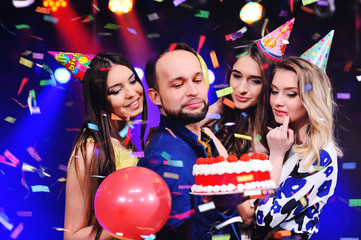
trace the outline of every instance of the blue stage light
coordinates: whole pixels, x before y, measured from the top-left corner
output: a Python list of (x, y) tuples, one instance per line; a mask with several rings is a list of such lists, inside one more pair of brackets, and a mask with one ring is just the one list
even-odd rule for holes
[(55, 70), (54, 75), (55, 78), (57, 82), (61, 83), (59, 84), (64, 84), (68, 82), (71, 78), (71, 73), (65, 68), (59, 68)]

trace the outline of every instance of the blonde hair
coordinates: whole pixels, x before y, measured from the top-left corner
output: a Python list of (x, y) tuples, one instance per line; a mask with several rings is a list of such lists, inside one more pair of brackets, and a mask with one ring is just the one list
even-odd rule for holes
[[(297, 74), (300, 99), (307, 112), (309, 120), (307, 124), (307, 134), (306, 141), (301, 145), (295, 145), (294, 150), (300, 155), (300, 159), (303, 159), (303, 167), (306, 169), (315, 163), (320, 164), (320, 158), (319, 151), (329, 143), (334, 143), (338, 156), (342, 156), (342, 150), (338, 147), (334, 137), (334, 113), (337, 106), (333, 99), (331, 83), (326, 73), (317, 66), (303, 59), (296, 57), (291, 57), (284, 60), (278, 64), (275, 70), (279, 69), (283, 69), (291, 71)], [(310, 158), (306, 159), (310, 154), (312, 154)]]

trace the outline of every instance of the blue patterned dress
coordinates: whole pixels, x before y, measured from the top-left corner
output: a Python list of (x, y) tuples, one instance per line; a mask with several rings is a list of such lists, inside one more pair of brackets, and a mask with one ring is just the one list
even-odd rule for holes
[(298, 157), (298, 154), (291, 150), (288, 159), (283, 163), (280, 181), (280, 188), (275, 192), (275, 196), (262, 200), (256, 209), (256, 221), (258, 229), (269, 230), (289, 230), (293, 233), (309, 237), (314, 233), (318, 232), (319, 228), (319, 216), (328, 199), (333, 195), (337, 180), (337, 154), (334, 144), (330, 143), (325, 148), (320, 150), (320, 167), (316, 163), (307, 169), (303, 169), (301, 161)]

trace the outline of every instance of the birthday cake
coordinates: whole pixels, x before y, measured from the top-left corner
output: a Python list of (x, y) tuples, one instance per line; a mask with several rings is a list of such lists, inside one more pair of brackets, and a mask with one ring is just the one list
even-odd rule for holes
[(272, 165), (265, 154), (254, 153), (250, 156), (244, 153), (239, 160), (236, 156), (230, 155), (225, 161), (225, 158), (221, 156), (208, 158), (198, 158), (195, 165), (193, 167), (193, 174), (195, 179), (195, 183), (190, 190), (194, 193), (223, 193), (242, 192), (247, 190), (266, 189), (275, 188), (275, 183), (270, 178), (270, 172), (272, 169)]

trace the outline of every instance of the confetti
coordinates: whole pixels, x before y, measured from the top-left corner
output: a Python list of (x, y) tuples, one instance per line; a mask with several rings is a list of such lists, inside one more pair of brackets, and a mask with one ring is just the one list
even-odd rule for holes
[(304, 86), (304, 91), (307, 91), (312, 89), (312, 85), (310, 84), (308, 84)]
[(232, 122), (228, 122), (223, 125), (225, 126), (232, 126), (236, 124), (237, 123)]
[(262, 195), (262, 191), (258, 189), (259, 190), (250, 190), (244, 191), (244, 196), (249, 196), (258, 195)]
[(214, 68), (218, 68), (219, 67), (219, 63), (215, 52), (214, 50), (210, 52), (210, 55), (212, 63)]
[(18, 91), (18, 96), (20, 94), (24, 86), (27, 82), (29, 79), (25, 77), (23, 78)]
[(191, 189), (192, 185), (180, 185), (179, 184), (178, 189)]
[(179, 178), (179, 175), (174, 173), (164, 172), (163, 175), (164, 178), (168, 178), (177, 179)]
[(67, 166), (62, 164), (59, 164), (58, 169), (62, 170), (63, 171), (67, 171)]
[(217, 113), (210, 113), (206, 115), (206, 118), (213, 119), (220, 119), (221, 117), (221, 115)]
[(349, 199), (349, 206), (352, 207), (360, 207), (361, 205), (361, 199)]
[[(11, 231), (13, 229), (13, 225), (8, 222), (9, 221), (5, 219), (8, 219), (6, 215), (4, 213), (0, 212), (0, 222), (7, 230)], [(5, 215), (4, 217), (2, 216)]]
[(17, 159), (12, 153), (11, 154), (9, 150), (5, 150), (4, 155), (6, 158), (10, 160), (10, 162), (4, 162), (4, 163), (9, 165), (10, 166), (16, 167), (16, 164), (17, 166), (20, 162), (19, 159)]
[(8, 116), (4, 119), (4, 120), (10, 123), (13, 123), (17, 120), (15, 118)]
[(302, 4), (305, 5), (311, 4), (318, 1), (319, 0), (302, 0)]
[(97, 125), (92, 123), (87, 123), (88, 128), (93, 130), (98, 131), (99, 130)]
[(337, 93), (337, 99), (350, 99), (350, 93)]
[(142, 151), (140, 152), (134, 152), (130, 153), (130, 156), (141, 158), (144, 158), (144, 152)]
[(208, 211), (214, 209), (215, 209), (215, 205), (213, 201), (210, 202), (198, 205), (198, 208), (200, 212), (203, 212)]
[(31, 188), (33, 192), (50, 192), (49, 187), (44, 185), (34, 185), (32, 186), (31, 187)]
[(219, 98), (223, 96), (228, 95), (232, 93), (233, 93), (233, 89), (232, 87), (228, 87), (220, 90), (217, 90), (216, 93), (217, 97)]
[(342, 169), (356, 169), (356, 162), (345, 162), (343, 163), (342, 164)]
[(237, 182), (244, 182), (253, 180), (254, 178), (253, 174), (250, 174), (242, 176), (237, 176)]
[(361, 82), (361, 75), (357, 76), (356, 75), (356, 79), (359, 81), (357, 82)]
[(23, 223), (20, 223), (14, 230), (11, 234), (10, 237), (13, 239), (17, 239), (20, 234), (24, 228)]
[(44, 41), (44, 39), (40, 37), (33, 35), (31, 35), (29, 36), (35, 39), (37, 39), (41, 41)]
[(129, 129), (129, 125), (127, 124), (120, 132), (119, 130), (119, 135), (123, 138), (125, 138), (127, 136)]
[(91, 175), (91, 177), (98, 178), (104, 178), (102, 179), (106, 178), (106, 176), (98, 175)]
[(113, 33), (104, 32), (101, 32), (97, 33), (97, 35), (102, 36), (111, 36), (112, 34)]
[(20, 57), (20, 59), (19, 63), (27, 67), (32, 68), (34, 64), (33, 62), (29, 60), (22, 57)]
[(187, 218), (188, 218), (195, 212), (194, 209), (192, 209), (188, 211), (180, 214), (172, 215), (169, 216), (170, 219), (175, 218), (181, 220)]
[(34, 172), (38, 171), (37, 168), (34, 167), (24, 162), (23, 161), (22, 170), (25, 171), (30, 172)]
[(224, 234), (222, 235), (213, 235), (211, 239), (212, 240), (229, 240), (231, 239), (230, 234)]
[(176, 48), (177, 44), (175, 43), (171, 43), (169, 47), (168, 51), (171, 52)]
[(149, 39), (160, 38), (160, 34), (158, 33), (149, 33), (151, 34), (147, 34), (147, 38)]
[(214, 128), (217, 133), (219, 131), (219, 127), (217, 123), (216, 123)]
[(257, 140), (260, 141), (261, 141), (262, 138), (261, 135), (257, 134)]
[(33, 53), (32, 55), (33, 59), (41, 59), (41, 61), (44, 57), (44, 54), (42, 53)]
[(17, 211), (17, 216), (24, 217), (31, 217), (32, 215), (32, 211)]
[(209, 11), (202, 10), (198, 10), (199, 12), (194, 15), (196, 17), (205, 18), (209, 18)]
[(235, 108), (235, 103), (229, 99), (228, 98), (224, 98), (223, 100), (223, 104), (224, 104), (233, 109)]
[(359, 238), (357, 237), (341, 237), (340, 240), (359, 240)]
[(70, 230), (63, 228), (52, 227), (56, 230), (59, 231), (64, 231), (68, 232)]
[(65, 182), (66, 180), (67, 179), (63, 177), (56, 180), (59, 182)]
[(288, 15), (288, 14), (287, 10), (281, 10), (279, 14), (279, 17), (287, 17)]
[(316, 33), (313, 34), (311, 38), (315, 41), (319, 39), (321, 35), (320, 34), (316, 32)]
[(241, 115), (245, 117), (248, 117), (248, 114), (246, 112), (242, 112)]
[(248, 54), (249, 53), (247, 49), (246, 51), (243, 52), (237, 55), (236, 54), (236, 59), (237, 59)]
[(268, 23), (269, 19), (267, 18), (266, 17), (262, 26), (262, 28), (261, 35), (263, 39), (264, 36), (266, 27)]
[(203, 45), (206, 39), (206, 38), (204, 35), (200, 35), (200, 37), (198, 45), (197, 53), (199, 53), (199, 52)]
[(213, 85), (213, 88), (225, 88), (229, 86), (228, 84), (220, 84), (216, 85)]
[(11, 31), (4, 26), (4, 25), (0, 23), (0, 27), (1, 25), (6, 31), (15, 36), (17, 35)]
[(186, 1), (187, 0), (173, 0), (173, 3), (175, 7), (176, 7), (182, 3)]
[(29, 154), (37, 161), (40, 162), (42, 159), (41, 158), (36, 151), (35, 148), (30, 146), (31, 147), (29, 147), (26, 149)]
[(152, 234), (148, 236), (144, 235), (142, 235), (140, 236), (144, 238), (144, 240), (152, 240), (156, 239), (156, 236)]
[(300, 9), (308, 13), (313, 14), (314, 14), (314, 10), (308, 7), (303, 6), (299, 7), (302, 8)]
[(147, 16), (150, 22), (151, 21), (158, 20), (159, 18), (158, 14), (156, 13), (150, 13), (152, 14), (148, 14)]
[(303, 197), (300, 199), (300, 203), (301, 203), (303, 208), (305, 208), (308, 204), (307, 203), (307, 199), (306, 201), (305, 197)]
[(127, 26), (127, 30), (131, 33), (135, 35), (137, 35), (137, 33), (135, 29), (129, 28)]
[(119, 25), (110, 23), (108, 23), (103, 27), (107, 29), (117, 30), (121, 27)]
[(351, 61), (347, 61), (344, 67), (343, 71), (345, 72), (349, 72), (353, 64), (353, 61), (349, 60)]
[(37, 12), (45, 14), (50, 14), (50, 9), (48, 8), (38, 6), (35, 10)]
[(234, 136), (237, 138), (241, 138), (252, 141), (252, 137), (250, 136), (248, 136), (240, 134), (235, 133)]
[(170, 166), (179, 167), (183, 167), (183, 161), (179, 160), (168, 160), (168, 165)]
[(30, 26), (26, 24), (22, 24), (18, 25), (15, 25), (15, 26), (18, 30), (25, 29), (30, 29)]
[(230, 224), (237, 222), (243, 222), (242, 218), (239, 216), (235, 217), (234, 217), (230, 219), (229, 219), (226, 221), (214, 227), (218, 230)]
[(53, 17), (49, 15), (44, 15), (43, 20), (49, 22), (56, 24), (58, 23), (59, 19), (55, 17)]
[(172, 159), (171, 158), (171, 156), (167, 153), (163, 151), (161, 154), (162, 157), (168, 160)]

